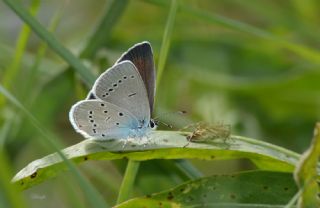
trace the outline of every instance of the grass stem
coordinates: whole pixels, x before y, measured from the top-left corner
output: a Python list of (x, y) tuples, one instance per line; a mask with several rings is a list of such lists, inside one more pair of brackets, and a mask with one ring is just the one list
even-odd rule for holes
[(131, 192), (132, 194), (134, 182), (140, 165), (140, 161), (129, 160), (127, 165), (125, 173), (120, 189), (117, 201), (117, 205), (118, 204), (127, 200), (128, 199), (129, 199)]

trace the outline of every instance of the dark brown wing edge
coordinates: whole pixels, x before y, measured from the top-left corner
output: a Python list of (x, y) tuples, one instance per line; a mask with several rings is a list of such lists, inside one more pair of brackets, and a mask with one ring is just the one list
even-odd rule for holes
[[(140, 43), (139, 43), (128, 49), (129, 50), (126, 52), (117, 60), (116, 64), (121, 62), (127, 60), (131, 61), (136, 67), (138, 70), (144, 82), (147, 92), (149, 101), (150, 109), (150, 115), (152, 114), (153, 110), (154, 99), (155, 91), (155, 69), (153, 55), (152, 48), (149, 42), (145, 41)], [(96, 99), (95, 95), (90, 91), (86, 99), (88, 100), (95, 99)]]
[(119, 63), (125, 60), (129, 60), (130, 61), (135, 65), (139, 72), (144, 82), (147, 92), (149, 101), (150, 109), (150, 115), (152, 114), (153, 110), (154, 99), (155, 93), (155, 69), (152, 49), (150, 43), (146, 41), (136, 44), (132, 47), (120, 57), (116, 63)]

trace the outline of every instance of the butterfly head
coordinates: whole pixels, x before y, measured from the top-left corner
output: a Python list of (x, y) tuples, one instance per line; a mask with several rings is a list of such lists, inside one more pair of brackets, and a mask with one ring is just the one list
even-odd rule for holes
[(158, 126), (155, 120), (151, 119), (149, 123), (149, 127), (153, 130), (155, 130), (157, 127)]

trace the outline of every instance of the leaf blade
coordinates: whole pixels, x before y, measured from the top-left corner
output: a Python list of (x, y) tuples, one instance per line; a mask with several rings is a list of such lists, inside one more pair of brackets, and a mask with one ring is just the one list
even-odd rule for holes
[(117, 206), (118, 208), (132, 207), (135, 205), (143, 204), (151, 207), (151, 205), (158, 207), (181, 207), (255, 207), (283, 207), (287, 202), (297, 191), (297, 187), (294, 185), (292, 175), (288, 173), (284, 173), (264, 171), (249, 171), (230, 175), (216, 175), (187, 182), (171, 189), (144, 197), (135, 198)]
[[(227, 141), (215, 139), (215, 143), (208, 144), (202, 143), (191, 143), (187, 140), (187, 136), (185, 132), (156, 131), (149, 135), (148, 146), (144, 147), (138, 143), (133, 143), (127, 145), (126, 149), (123, 149), (123, 142), (115, 140), (102, 141), (86, 140), (62, 150), (68, 159), (72, 160), (76, 163), (79, 163), (90, 160), (111, 160), (125, 158), (140, 161), (154, 159), (191, 159), (220, 160), (246, 158), (255, 160), (264, 164), (269, 164), (266, 169), (274, 171), (292, 172), (299, 158), (298, 154), (277, 146), (264, 142), (237, 136), (233, 136)], [(13, 179), (14, 183), (20, 184), (21, 189), (25, 189), (31, 187), (57, 175), (60, 172), (65, 169), (60, 157), (54, 153), (41, 159), (32, 162), (19, 172)], [(37, 171), (38, 178), (34, 179), (29, 177)]]

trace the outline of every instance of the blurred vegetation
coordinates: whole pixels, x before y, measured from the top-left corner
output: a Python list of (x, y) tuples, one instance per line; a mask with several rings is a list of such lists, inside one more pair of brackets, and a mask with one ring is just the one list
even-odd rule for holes
[[(233, 134), (264, 140), (301, 153), (310, 145), (314, 123), (319, 120), (320, 88), (319, 82), (320, 78), (319, 66), (320, 62), (319, 39), (320, 4), (317, 0), (300, 1), (296, 0), (281, 2), (273, 0), (253, 1), (228, 0), (224, 1), (196, 0), (179, 1), (176, 16), (171, 20), (172, 28), (170, 35), (165, 38), (165, 30), (171, 5), (170, 1), (149, 0), (129, 1), (47, 1), (33, 0), (20, 2), (11, 0), (0, 1), (0, 85), (19, 100), (31, 114), (47, 131), (52, 133), (62, 148), (78, 142), (84, 139), (73, 130), (68, 119), (68, 113), (72, 104), (85, 97), (95, 77), (113, 64), (121, 54), (134, 44), (146, 40), (152, 44), (157, 67), (163, 67), (161, 79), (157, 85), (156, 102), (154, 115), (178, 128), (193, 122), (204, 121), (212, 123), (220, 122), (232, 125)], [(19, 170), (31, 161), (53, 152), (54, 148), (43, 139), (43, 134), (30, 122), (30, 118), (14, 105), (6, 95), (0, 93), (0, 145), (2, 174), (0, 180), (5, 184)], [(66, 172), (64, 176), (48, 181), (22, 193), (25, 203), (14, 205), (18, 207), (87, 207), (88, 202), (81, 197), (85, 194), (80, 191), (78, 182), (70, 172)], [(188, 178), (178, 171), (169, 171), (177, 168), (169, 161), (162, 161), (159, 166), (154, 160), (140, 164), (135, 190), (135, 197), (167, 189), (184, 181)], [(114, 162), (91, 162), (80, 166), (80, 171), (106, 199), (111, 204), (115, 203), (126, 164), (125, 159)], [(8, 6), (8, 1), (26, 8), (46, 28), (59, 44), (46, 44), (38, 33), (28, 27)], [(250, 168), (252, 164), (244, 160), (206, 162), (194, 160), (193, 164), (206, 175), (214, 173), (227, 173)], [(183, 118), (165, 115), (178, 110), (185, 110), (189, 113)], [(4, 195), (0, 193), (0, 207), (5, 207)], [(163, 49), (163, 42), (167, 39), (169, 44)], [(43, 32), (43, 36), (51, 40), (47, 34)], [(5, 193), (16, 193), (14, 189)], [(69, 51), (58, 47), (65, 46)]]

